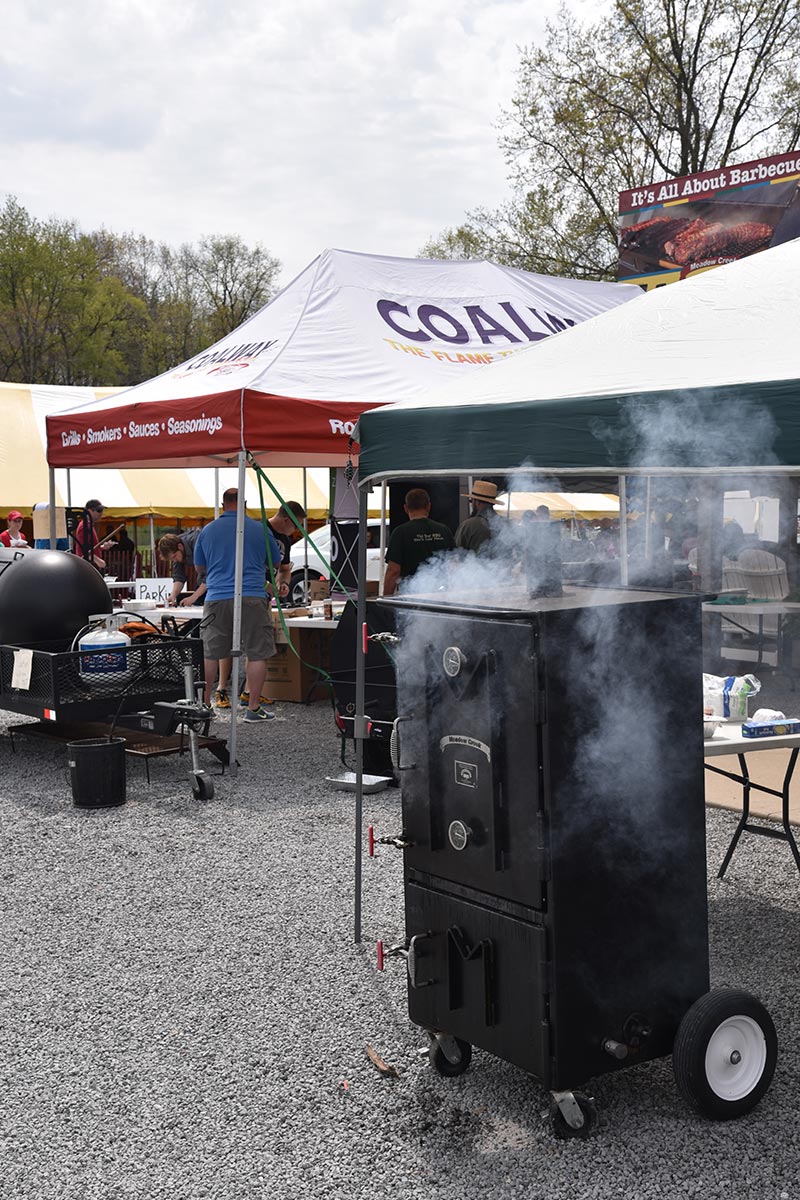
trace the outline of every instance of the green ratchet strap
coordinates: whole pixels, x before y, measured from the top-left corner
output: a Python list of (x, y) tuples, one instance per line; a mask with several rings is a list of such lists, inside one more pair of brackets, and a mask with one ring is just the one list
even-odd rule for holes
[[(347, 595), (347, 589), (305, 530), (295, 517), (280, 494), (254, 458), (248, 453), (248, 461), (258, 480), (263, 525), (267, 544), (269, 543), (262, 481), (265, 482), (277, 500), (280, 507), (286, 511), (305, 540), (312, 546), (322, 562), (345, 595)], [(271, 561), (271, 556), (268, 555), (270, 576), (284, 634), (292, 651), (301, 662), (310, 669), (316, 670), (328, 685), (332, 684), (331, 676), (319, 667), (306, 663), (299, 655), (292, 642), (287, 628)], [(382, 648), (391, 662), (395, 663), (395, 656), (386, 643)], [(345, 603), (353, 603), (349, 598)]]

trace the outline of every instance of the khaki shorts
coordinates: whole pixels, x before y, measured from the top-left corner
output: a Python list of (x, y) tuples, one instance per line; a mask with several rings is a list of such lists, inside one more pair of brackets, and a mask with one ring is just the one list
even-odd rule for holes
[[(249, 661), (263, 661), (275, 655), (275, 640), (269, 613), (269, 600), (265, 597), (244, 596), (242, 602), (241, 648)], [(215, 601), (206, 601), (201, 626), (204, 655), (207, 659), (216, 660), (230, 657), (232, 649), (233, 621), (233, 598)]]

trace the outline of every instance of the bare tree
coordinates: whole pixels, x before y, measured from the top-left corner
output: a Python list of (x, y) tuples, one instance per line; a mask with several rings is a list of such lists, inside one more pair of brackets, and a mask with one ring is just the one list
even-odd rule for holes
[(489, 241), (497, 258), (520, 267), (584, 277), (611, 277), (616, 263), (616, 193), (658, 179), (724, 166), (731, 162), (795, 149), (800, 138), (800, 81), (793, 61), (800, 20), (799, 0), (615, 0), (608, 14), (593, 24), (581, 25), (564, 4), (556, 21), (548, 24), (544, 47), (529, 47), (522, 52), (516, 92), (510, 111), (503, 114), (501, 144), (510, 167), (513, 193), (510, 202), (496, 213), (471, 213), (462, 227), (473, 239)]

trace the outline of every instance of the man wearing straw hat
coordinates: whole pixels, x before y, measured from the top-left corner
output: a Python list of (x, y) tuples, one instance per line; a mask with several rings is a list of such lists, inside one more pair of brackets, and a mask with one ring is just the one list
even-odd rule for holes
[(490, 539), (492, 535), (495, 517), (494, 508), (497, 502), (497, 486), (489, 481), (475, 480), (471, 492), (465, 495), (471, 502), (471, 515), (459, 525), (455, 535), (455, 542), (457, 547), (464, 550), (480, 551)]

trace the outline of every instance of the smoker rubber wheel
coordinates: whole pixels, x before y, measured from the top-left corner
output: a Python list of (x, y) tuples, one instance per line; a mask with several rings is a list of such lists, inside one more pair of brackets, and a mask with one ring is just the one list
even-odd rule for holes
[(720, 988), (700, 997), (685, 1015), (678, 1029), (673, 1048), (673, 1069), (678, 1089), (686, 1101), (703, 1115), (716, 1119), (727, 1119), (739, 1116), (753, 1109), (769, 1087), (777, 1060), (777, 1037), (770, 1014), (755, 997), (741, 990)]
[(591, 1135), (597, 1125), (597, 1110), (594, 1099), (581, 1092), (577, 1091), (573, 1093), (576, 1102), (584, 1118), (584, 1124), (579, 1128), (574, 1128), (568, 1124), (556, 1101), (552, 1102), (550, 1110), (550, 1119), (552, 1130), (556, 1138), (563, 1140), (574, 1139), (586, 1139)]
[(192, 792), (195, 799), (200, 800), (211, 800), (214, 795), (214, 786), (212, 778), (204, 774), (193, 776)]
[(459, 1062), (455, 1063), (450, 1062), (444, 1054), (438, 1044), (431, 1049), (430, 1059), (434, 1070), (443, 1077), (455, 1077), (460, 1075), (468, 1069), (472, 1056), (472, 1048), (471, 1044), (458, 1038), (454, 1038), (461, 1055)]

